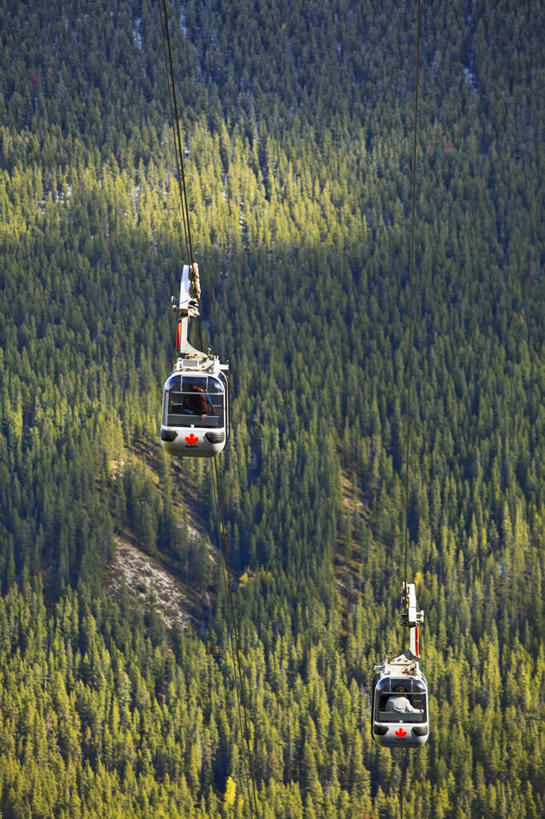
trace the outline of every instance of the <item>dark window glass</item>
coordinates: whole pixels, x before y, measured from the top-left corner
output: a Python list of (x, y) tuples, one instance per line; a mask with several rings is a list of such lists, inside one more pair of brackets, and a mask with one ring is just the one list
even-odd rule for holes
[[(375, 720), (379, 722), (408, 722), (413, 723), (424, 722), (426, 719), (426, 699), (425, 694), (413, 694), (406, 692), (396, 692), (388, 694), (377, 694), (375, 716)], [(409, 708), (414, 710), (404, 710), (408, 702)], [(395, 702), (397, 708), (393, 707)]]
[(165, 386), (165, 390), (169, 391), (173, 389), (180, 390), (181, 384), (181, 376), (177, 374), (170, 376), (167, 381)]
[(208, 382), (208, 392), (212, 394), (215, 393), (223, 393), (224, 389), (223, 385), (219, 380), (214, 377), (209, 377)]
[(225, 396), (222, 381), (213, 377), (194, 375), (188, 376), (172, 375), (167, 381), (165, 386), (164, 417), (164, 424), (168, 426), (218, 428), (224, 427)]
[(207, 376), (183, 376), (182, 387), (182, 392), (189, 392), (202, 391), (206, 392), (208, 387), (207, 383), (208, 379)]

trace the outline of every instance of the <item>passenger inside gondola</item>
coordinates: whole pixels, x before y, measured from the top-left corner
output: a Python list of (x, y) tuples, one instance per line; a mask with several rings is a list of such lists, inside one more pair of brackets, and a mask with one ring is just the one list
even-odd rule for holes
[(226, 392), (223, 384), (218, 378), (210, 377), (189, 376), (174, 374), (169, 377), (165, 385), (165, 394), (163, 406), (163, 425), (171, 427), (197, 426), (217, 429), (224, 426), (226, 403)]
[(416, 708), (411, 703), (409, 699), (406, 695), (407, 692), (405, 687), (401, 685), (395, 687), (395, 691), (396, 693), (390, 696), (386, 704), (386, 711), (400, 714), (413, 713), (423, 714), (423, 709)]
[(187, 392), (183, 397), (183, 412), (188, 414), (197, 415), (203, 420), (206, 416), (213, 413), (212, 399), (205, 391), (204, 387), (197, 384), (184, 384), (184, 388)]

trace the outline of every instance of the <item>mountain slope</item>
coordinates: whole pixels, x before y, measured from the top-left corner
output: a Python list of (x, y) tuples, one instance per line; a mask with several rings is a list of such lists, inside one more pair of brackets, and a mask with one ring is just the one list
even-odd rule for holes
[[(185, 502), (204, 537), (217, 544), (217, 517), (206, 464), (164, 465), (157, 440), (161, 388), (173, 358), (169, 297), (177, 288), (181, 263), (179, 209), (156, 7), (148, 2), (3, 3), (0, 120), (0, 285), (5, 308), (0, 316), (0, 493), (1, 809), (4, 816), (251, 815), (245, 788), (226, 591), (206, 545), (193, 549), (179, 522)], [(170, 6), (185, 141), (192, 228), (201, 272), (206, 341), (231, 362), (234, 436), (221, 462), (238, 623), (259, 802), (263, 817), (397, 816), (400, 780), (399, 761), (369, 738), (367, 689), (374, 661), (399, 648), (398, 605), (402, 543), (407, 359), (409, 228), (415, 8), (392, 3), (198, 4)], [(540, 4), (474, 1), (423, 6), (421, 98), (418, 151), (413, 425), (410, 507), (411, 568), (426, 615), (423, 664), (432, 689), (430, 744), (407, 760), (406, 816), (541, 816), (545, 805), (543, 721), (545, 522), (542, 305), (544, 301), (544, 13)], [(135, 541), (191, 588), (193, 613), (210, 585), (213, 609), (200, 630), (167, 628), (152, 605), (135, 606), (123, 585), (114, 599), (108, 593), (108, 571), (121, 539)]]

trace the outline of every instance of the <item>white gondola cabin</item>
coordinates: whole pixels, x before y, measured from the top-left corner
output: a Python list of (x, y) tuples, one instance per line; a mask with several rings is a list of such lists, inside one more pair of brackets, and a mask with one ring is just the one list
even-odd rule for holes
[(426, 742), (429, 734), (428, 711), (428, 690), (425, 675), (419, 670), (418, 663), (402, 655), (392, 662), (384, 664), (374, 679), (372, 697), (372, 732), (374, 737), (380, 744), (391, 747), (410, 746), (419, 746)]
[(410, 649), (393, 659), (375, 667), (376, 674), (373, 681), (371, 699), (371, 728), (373, 737), (379, 744), (389, 747), (418, 747), (427, 741), (429, 734), (428, 688), (426, 679), (419, 666), (419, 625), (423, 620), (423, 611), (417, 611), (414, 584), (408, 584), (404, 587), (403, 598), (404, 609), (402, 622), (409, 627)]
[(179, 370), (175, 370), (166, 381), (164, 389), (161, 432), (161, 442), (165, 450), (171, 455), (213, 457), (224, 449), (229, 433), (228, 383), (225, 373), (221, 370), (209, 372), (205, 370), (189, 370), (181, 366)]
[(160, 439), (163, 447), (170, 455), (196, 457), (212, 457), (223, 451), (229, 436), (229, 387), (227, 373), (228, 365), (220, 363), (218, 357), (197, 350), (188, 343), (187, 337), (189, 316), (198, 316), (198, 302), (199, 290), (197, 266), (193, 264), (193, 271), (186, 264), (182, 276), (179, 304), (175, 306), (179, 311), (176, 346), (179, 354), (174, 370), (164, 384)]

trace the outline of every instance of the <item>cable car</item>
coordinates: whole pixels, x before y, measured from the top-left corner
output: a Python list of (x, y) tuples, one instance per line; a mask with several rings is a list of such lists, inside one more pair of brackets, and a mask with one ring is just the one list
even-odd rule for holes
[(176, 347), (179, 354), (173, 371), (164, 384), (160, 439), (163, 447), (170, 455), (194, 457), (213, 457), (223, 450), (228, 440), (230, 428), (229, 401), (228, 364), (222, 364), (217, 356), (201, 352), (190, 345), (187, 338), (189, 317), (199, 316), (198, 297), (199, 293), (198, 268), (194, 265), (184, 265), (181, 283), (179, 303), (173, 298), (173, 305), (179, 312)]
[(424, 744), (429, 736), (428, 709), (428, 691), (426, 678), (414, 661), (409, 665), (411, 659), (401, 654), (404, 661), (409, 659), (409, 663), (399, 663), (400, 658), (383, 665), (373, 681), (372, 706), (372, 732), (375, 739), (382, 745), (391, 747), (408, 746), (412, 747)]
[(427, 741), (429, 734), (428, 688), (426, 679), (419, 666), (419, 640), (418, 623), (423, 622), (423, 611), (417, 612), (415, 589), (414, 584), (407, 584), (404, 588), (404, 601), (406, 605), (402, 620), (410, 629), (410, 649), (399, 656), (374, 668), (376, 672), (372, 685), (371, 708), (372, 735), (377, 742), (388, 747), (418, 747)]

